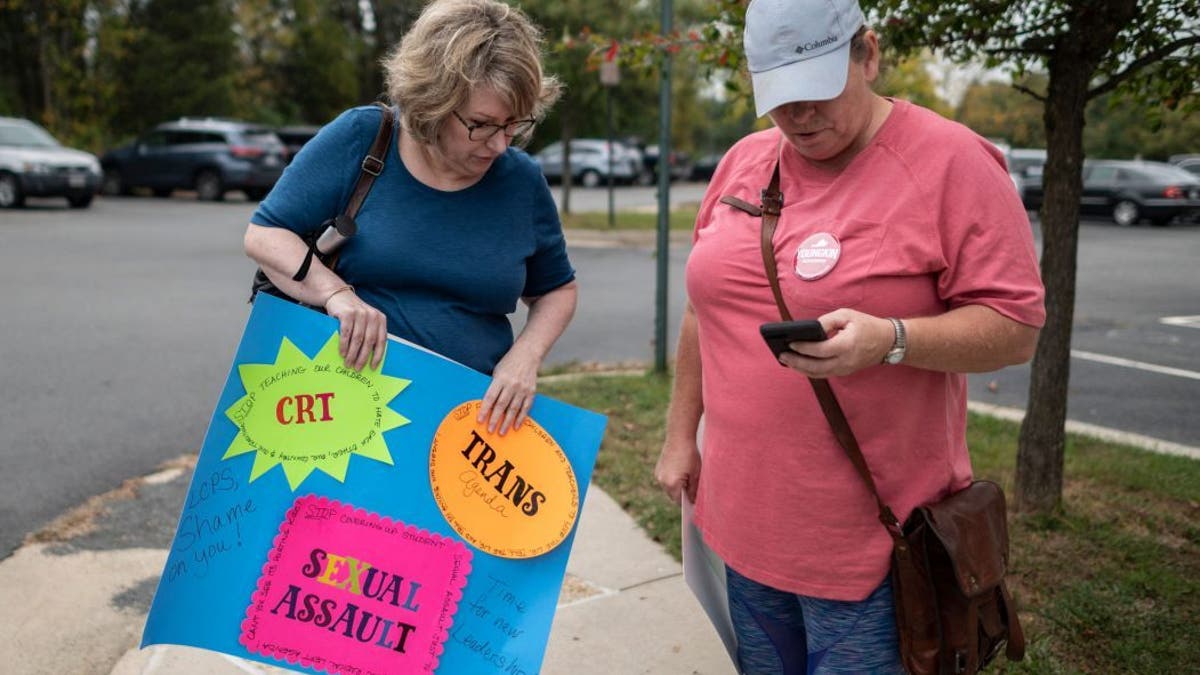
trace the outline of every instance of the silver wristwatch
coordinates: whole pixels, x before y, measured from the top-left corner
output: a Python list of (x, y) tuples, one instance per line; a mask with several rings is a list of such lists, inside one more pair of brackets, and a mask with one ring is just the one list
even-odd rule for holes
[(884, 357), (883, 363), (893, 365), (901, 363), (905, 357), (907, 345), (907, 340), (905, 327), (903, 323), (900, 319), (888, 317), (894, 328), (895, 334), (894, 342), (891, 348)]

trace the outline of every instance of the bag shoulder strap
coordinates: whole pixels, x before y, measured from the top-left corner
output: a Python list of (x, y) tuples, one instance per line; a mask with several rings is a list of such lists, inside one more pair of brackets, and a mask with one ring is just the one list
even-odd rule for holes
[[(392, 108), (382, 103), (375, 103), (381, 112), (381, 121), (376, 135), (366, 155), (362, 160), (354, 188), (343, 212), (340, 216), (325, 222), (322, 226), (335, 225), (340, 233), (346, 229), (351, 233), (355, 230), (354, 219), (371, 189), (375, 179), (382, 173), (393, 133), (395, 118)], [(313, 238), (308, 246), (308, 250), (302, 263), (291, 279), (302, 282), (307, 276), (313, 259), (317, 252), (317, 239)], [(325, 263), (331, 269), (335, 268), (339, 255), (335, 251)]]
[(375, 138), (367, 154), (362, 161), (358, 178), (351, 196), (343, 214), (352, 219), (356, 216), (373, 185), (375, 178), (381, 174), (385, 167), (385, 163), (393, 133), (395, 118), (392, 108), (382, 103), (375, 103), (381, 112), (381, 121)]
[[(883, 502), (864, 456), (828, 381), (824, 379), (809, 378), (812, 388), (837, 440), (875, 499), (879, 513), (879, 519), (897, 543), (904, 541), (900, 524), (890, 507)], [(773, 244), (773, 238), (784, 202), (783, 194), (780, 190), (780, 163), (777, 159), (768, 188), (761, 190), (761, 251), (765, 270), (780, 316), (786, 321), (793, 319), (783, 298), (779, 282)], [(724, 197), (721, 201), (739, 208), (738, 204), (731, 202), (737, 198)]]

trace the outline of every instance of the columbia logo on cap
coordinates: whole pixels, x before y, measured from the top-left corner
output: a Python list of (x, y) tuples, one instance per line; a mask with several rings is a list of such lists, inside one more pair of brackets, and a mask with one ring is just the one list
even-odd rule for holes
[(838, 96), (845, 87), (849, 61), (849, 45), (854, 34), (866, 21), (857, 0), (752, 0), (746, 10), (744, 44), (748, 67), (751, 74), (757, 114), (761, 116), (774, 108), (789, 102), (829, 100)]
[(807, 51), (814, 50), (827, 45), (835, 43), (838, 41), (838, 37), (832, 35), (821, 41), (807, 43), (796, 47), (795, 52), (799, 54), (802, 54)]

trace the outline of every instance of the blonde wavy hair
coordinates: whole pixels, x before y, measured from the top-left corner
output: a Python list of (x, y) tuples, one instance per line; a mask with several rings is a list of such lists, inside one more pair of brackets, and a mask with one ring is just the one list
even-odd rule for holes
[(540, 119), (561, 93), (561, 86), (555, 78), (543, 73), (541, 61), (542, 34), (540, 30), (518, 9), (495, 0), (435, 0), (427, 6), (399, 44), (382, 60), (388, 98), (400, 109), (402, 122), (410, 135), (420, 142), (433, 144), (452, 112), (466, 104), (476, 88), (490, 88), (505, 100), (515, 119), (529, 118)]

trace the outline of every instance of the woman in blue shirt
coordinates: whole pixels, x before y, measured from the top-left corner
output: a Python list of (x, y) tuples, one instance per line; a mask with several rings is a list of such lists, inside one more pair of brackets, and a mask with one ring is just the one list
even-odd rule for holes
[[(385, 62), (388, 92), (400, 119), (382, 171), (356, 216), (357, 232), (342, 248), (336, 274), (316, 261), (303, 282), (290, 279), (308, 249), (301, 237), (344, 208), (380, 123), (380, 108), (369, 105), (345, 111), (305, 145), (254, 214), (245, 236), (245, 250), (285, 294), (320, 308), (340, 321), (340, 351), (348, 366), (380, 365), (389, 332), (493, 376), (481, 406), (480, 421), (502, 434), (522, 423), (532, 404), (539, 366), (574, 314), (577, 289), (554, 202), (538, 165), (510, 143), (527, 134), (559, 93), (559, 83), (541, 72), (540, 34), (523, 13), (496, 0), (440, 0), (430, 4)], [(508, 319), (519, 297), (530, 307), (525, 327), (515, 341)]]

